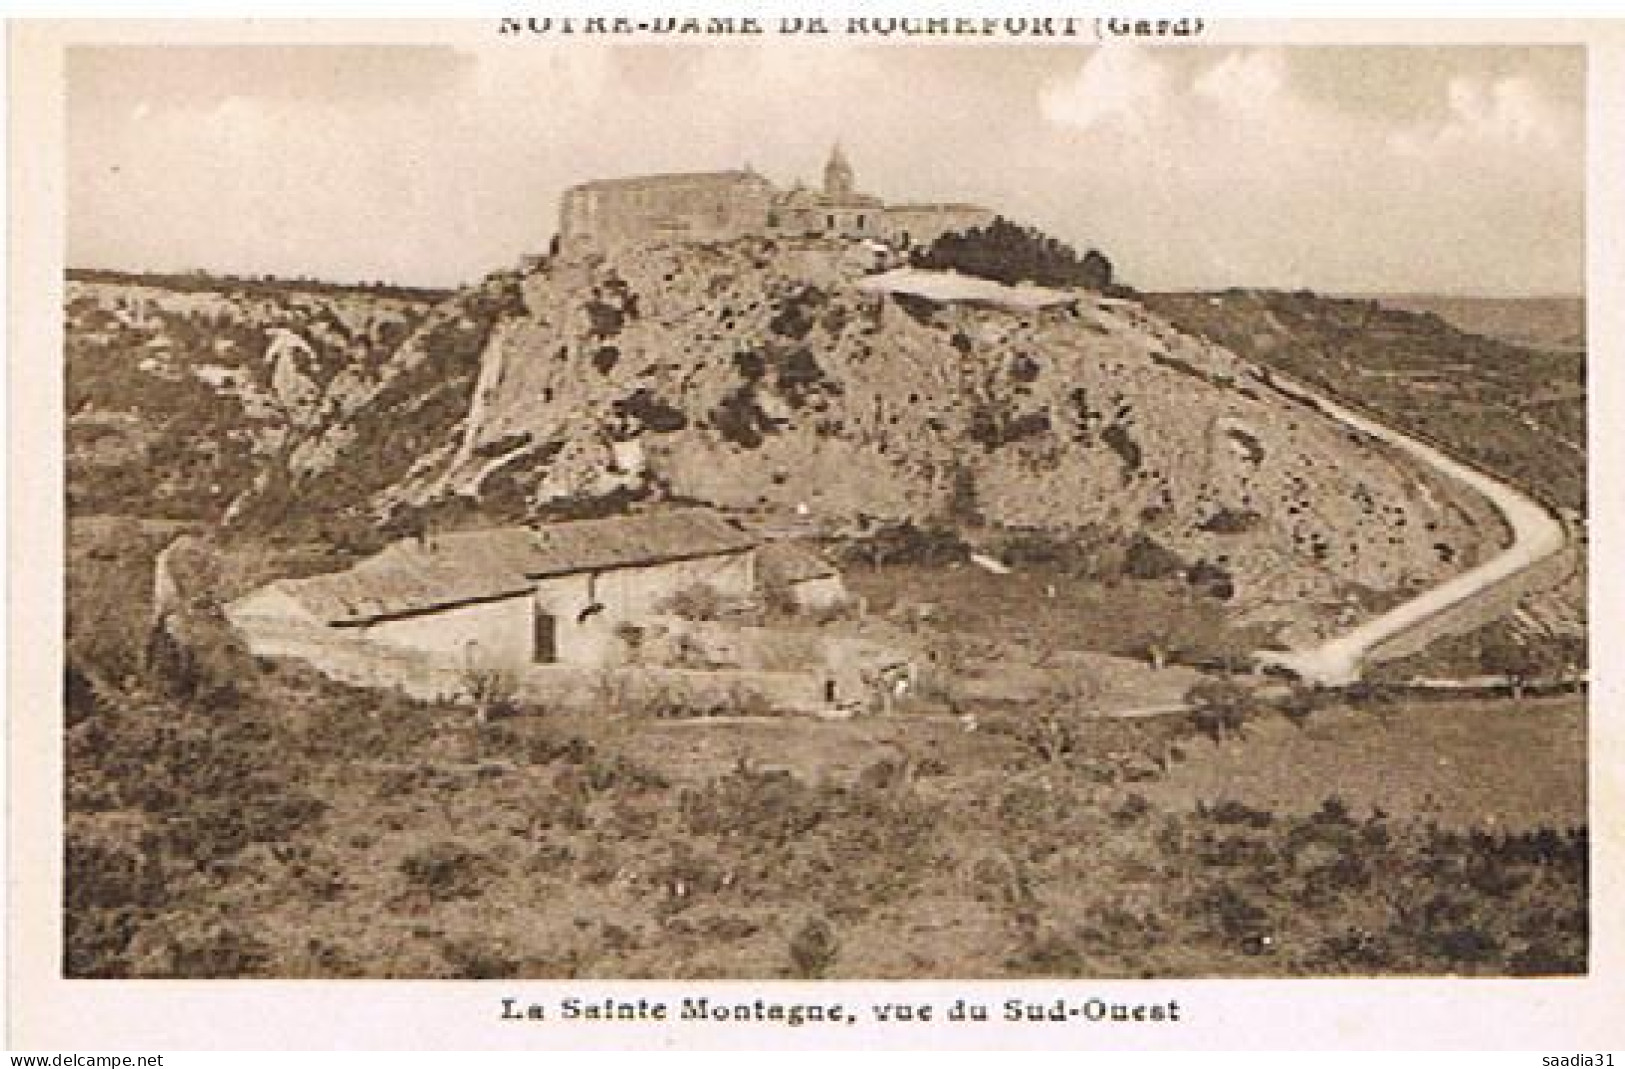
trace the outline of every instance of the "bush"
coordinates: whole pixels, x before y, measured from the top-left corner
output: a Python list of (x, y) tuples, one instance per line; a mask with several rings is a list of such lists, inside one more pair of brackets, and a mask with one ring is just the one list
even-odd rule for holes
[(824, 919), (815, 917), (804, 922), (791, 938), (788, 949), (792, 975), (798, 979), (818, 979), (824, 977), (833, 966), (839, 955), (839, 943), (831, 926)]
[(1133, 578), (1144, 580), (1159, 580), (1178, 576), (1186, 570), (1186, 563), (1175, 553), (1141, 532), (1135, 535), (1128, 548), (1124, 564), (1125, 572)]
[(494, 667), (470, 667), (463, 672), (461, 679), (464, 694), (474, 705), (481, 716), (490, 719), (516, 715), (521, 708), (519, 679), (513, 670)]
[(1185, 702), (1193, 708), (1190, 716), (1192, 727), (1216, 743), (1228, 736), (1243, 735), (1246, 716), (1252, 701), (1251, 693), (1244, 687), (1229, 679), (1214, 679), (1197, 683), (1186, 692)]
[(841, 555), (844, 563), (863, 561), (877, 567), (888, 565), (905, 565), (934, 568), (965, 562), (970, 548), (955, 531), (943, 526), (918, 527), (909, 521), (883, 528), (860, 541), (849, 543), (843, 548)]
[(687, 620), (698, 622), (713, 621), (717, 619), (722, 607), (722, 596), (716, 588), (706, 583), (695, 583), (679, 590), (666, 599), (661, 607), (665, 611)]
[(483, 893), (485, 880), (491, 875), (491, 864), (485, 857), (458, 844), (442, 841), (430, 845), (408, 856), (401, 862), (400, 870), (414, 888), (425, 892), (432, 901), (440, 902), (463, 898), (477, 898)]

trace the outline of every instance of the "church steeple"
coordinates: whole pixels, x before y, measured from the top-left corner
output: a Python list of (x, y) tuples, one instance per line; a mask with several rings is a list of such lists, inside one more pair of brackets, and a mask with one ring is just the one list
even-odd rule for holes
[(834, 145), (824, 171), (824, 192), (831, 197), (850, 197), (855, 191), (855, 179), (852, 167), (847, 159), (841, 144), (837, 141)]

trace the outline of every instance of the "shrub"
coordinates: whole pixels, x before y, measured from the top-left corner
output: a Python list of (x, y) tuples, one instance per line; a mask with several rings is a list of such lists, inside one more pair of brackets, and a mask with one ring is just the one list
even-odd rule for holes
[(1186, 564), (1176, 553), (1157, 542), (1143, 532), (1138, 532), (1130, 543), (1126, 554), (1124, 567), (1127, 574), (1133, 578), (1144, 580), (1159, 580), (1177, 576), (1184, 572)]
[(686, 620), (700, 622), (717, 620), (722, 606), (722, 596), (715, 587), (703, 582), (689, 585), (679, 590), (666, 599), (660, 608)]
[(400, 870), (414, 888), (425, 892), (433, 902), (446, 901), (462, 898), (477, 898), (483, 893), (483, 883), (491, 874), (491, 864), (485, 857), (458, 844), (442, 841), (430, 845), (406, 857), (400, 864)]
[(1229, 679), (1213, 679), (1194, 684), (1186, 693), (1185, 702), (1192, 707), (1191, 724), (1196, 730), (1216, 743), (1228, 736), (1238, 736), (1244, 733), (1245, 719), (1253, 698), (1246, 688)]
[(496, 667), (468, 667), (462, 674), (461, 681), (464, 694), (482, 717), (492, 719), (516, 715), (521, 707), (519, 678), (512, 670)]
[(1092, 249), (1080, 258), (1074, 249), (1030, 226), (1019, 225), (1000, 216), (986, 226), (942, 235), (915, 259), (920, 267), (950, 269), (1010, 284), (1025, 282), (1061, 287), (1081, 287), (1102, 292), (1112, 284), (1112, 267), (1107, 257)]
[(788, 950), (792, 975), (799, 979), (818, 979), (824, 977), (833, 966), (839, 955), (839, 944), (835, 934), (828, 922), (821, 918), (815, 917), (807, 919), (790, 939)]
[(1234, 594), (1234, 581), (1230, 573), (1222, 567), (1204, 558), (1191, 567), (1187, 576), (1188, 583), (1204, 595), (1220, 600), (1229, 600)]
[(470, 937), (445, 942), (441, 948), (441, 954), (446, 963), (452, 978), (470, 980), (508, 979), (518, 975), (519, 962), (504, 946), (488, 938)]

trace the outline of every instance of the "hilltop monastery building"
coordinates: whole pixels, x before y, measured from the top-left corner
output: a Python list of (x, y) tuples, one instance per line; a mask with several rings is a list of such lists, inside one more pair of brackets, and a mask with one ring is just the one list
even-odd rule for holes
[(721, 241), (752, 235), (821, 235), (882, 240), (905, 247), (927, 245), (944, 233), (983, 226), (992, 221), (994, 212), (980, 206), (958, 203), (889, 204), (857, 190), (852, 167), (838, 144), (825, 166), (822, 190), (812, 190), (800, 184), (783, 191), (752, 169), (643, 176), (591, 181), (568, 188), (561, 199), (558, 237), (563, 248), (607, 248), (654, 241)]

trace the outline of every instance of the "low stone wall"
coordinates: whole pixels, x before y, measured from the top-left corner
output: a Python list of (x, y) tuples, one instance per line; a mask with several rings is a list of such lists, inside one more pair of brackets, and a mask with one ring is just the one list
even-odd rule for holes
[(782, 672), (740, 669), (714, 670), (632, 667), (589, 669), (559, 665), (539, 665), (526, 669), (518, 680), (521, 698), (534, 704), (575, 709), (612, 708), (622, 712), (637, 712), (655, 716), (729, 714), (748, 712), (817, 713), (825, 710), (820, 677), (810, 672)]
[[(642, 711), (652, 715), (755, 712), (813, 713), (825, 711), (822, 676), (814, 672), (743, 669), (714, 670), (638, 667), (596, 668), (560, 664), (531, 665), (513, 672), (513, 682), (521, 699), (541, 705), (577, 709), (613, 707), (621, 711)], [(458, 701), (470, 698), (468, 671), (464, 666), (417, 652), (399, 650), (347, 636), (334, 629), (277, 620), (239, 621), (239, 630), (256, 656), (298, 658), (331, 678), (357, 686), (401, 691), (417, 699)]]
[(238, 628), (254, 656), (287, 657), (302, 660), (329, 677), (353, 685), (381, 689), (395, 689), (422, 700), (457, 700), (468, 696), (466, 670), (459, 664), (443, 662), (425, 653), (394, 648), (346, 636), (334, 629), (292, 622), (259, 620), (239, 621)]

